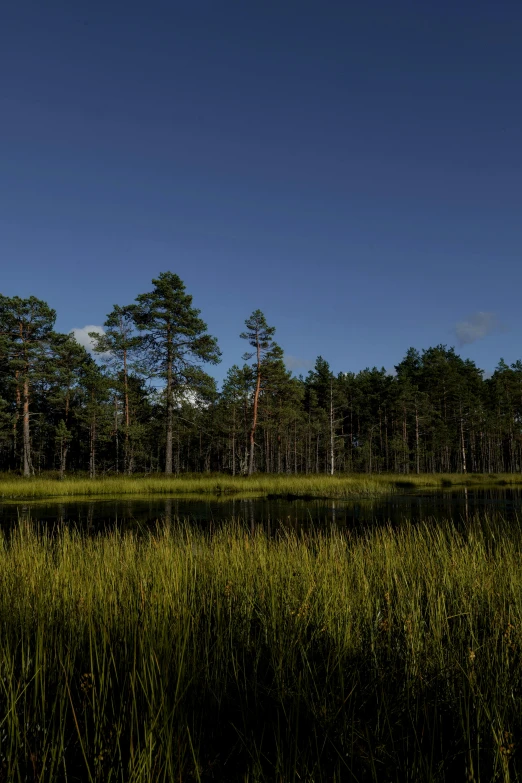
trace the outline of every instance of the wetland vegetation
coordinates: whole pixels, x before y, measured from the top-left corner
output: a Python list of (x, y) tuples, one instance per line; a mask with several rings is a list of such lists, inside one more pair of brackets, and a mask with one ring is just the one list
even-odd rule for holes
[(262, 531), (231, 522), (216, 526), (211, 533), (180, 523), (163, 523), (141, 534), (115, 531), (90, 537), (65, 527), (48, 534), (25, 522), (0, 537), (0, 779), (7, 781), (212, 781), (513, 781), (521, 779), (522, 681), (522, 527), (481, 515), (459, 530), (452, 524), (382, 527), (353, 533), (348, 530), (282, 531), (271, 539)]
[(374, 497), (414, 490), (428, 489), (433, 491), (453, 487), (513, 487), (522, 486), (522, 474), (428, 474), (404, 476), (391, 474), (311, 475), (274, 475), (258, 474), (251, 476), (232, 476), (225, 474), (199, 474), (170, 477), (159, 475), (136, 477), (121, 476), (92, 479), (79, 477), (60, 479), (59, 475), (40, 476), (29, 478), (4, 474), (0, 476), (0, 498), (34, 498), (79, 496), (100, 496), (109, 495), (114, 497), (155, 495), (234, 496), (325, 498), (341, 498)]

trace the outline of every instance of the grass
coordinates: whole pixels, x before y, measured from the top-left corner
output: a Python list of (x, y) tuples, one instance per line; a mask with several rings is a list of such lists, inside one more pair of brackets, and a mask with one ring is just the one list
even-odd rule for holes
[(273, 539), (229, 521), (211, 536), (179, 522), (142, 535), (116, 532), (91, 538), (63, 528), (51, 536), (24, 522), (10, 534), (0, 533), (0, 781), (249, 781), (431, 781), (516, 781), (522, 779), (522, 528), (481, 518), (459, 532), (451, 525), (372, 529), (360, 537), (339, 531), (283, 534)]
[(375, 497), (385, 494), (425, 488), (436, 489), (465, 486), (522, 486), (522, 474), (447, 474), (400, 475), (388, 474), (356, 474), (331, 476), (323, 475), (268, 475), (258, 474), (251, 477), (234, 477), (223, 474), (206, 474), (166, 478), (161, 475), (141, 477), (114, 477), (91, 480), (87, 478), (67, 478), (61, 481), (54, 477), (14, 478), (8, 473), (0, 477), (0, 498), (31, 498), (81, 496), (108, 496), (168, 494), (183, 495), (289, 496), (296, 497), (326, 497), (330, 498)]

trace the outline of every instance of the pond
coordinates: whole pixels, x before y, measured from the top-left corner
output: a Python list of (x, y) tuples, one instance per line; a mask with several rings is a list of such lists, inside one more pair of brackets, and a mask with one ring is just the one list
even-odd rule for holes
[(418, 523), (424, 520), (452, 519), (458, 524), (478, 514), (500, 515), (509, 520), (515, 520), (522, 510), (522, 489), (495, 489), (457, 489), (441, 491), (413, 491), (370, 499), (301, 499), (271, 498), (225, 499), (217, 498), (199, 499), (159, 496), (127, 496), (116, 498), (49, 499), (36, 501), (5, 501), (0, 504), (0, 524), (5, 529), (11, 527), (22, 518), (48, 526), (65, 523), (78, 527), (86, 532), (95, 532), (113, 527), (143, 529), (165, 519), (184, 519), (203, 527), (211, 527), (221, 521), (233, 518), (242, 520), (245, 524), (265, 527), (269, 535), (282, 526), (296, 529), (334, 524), (338, 527), (358, 528), (387, 523), (398, 525), (406, 521)]

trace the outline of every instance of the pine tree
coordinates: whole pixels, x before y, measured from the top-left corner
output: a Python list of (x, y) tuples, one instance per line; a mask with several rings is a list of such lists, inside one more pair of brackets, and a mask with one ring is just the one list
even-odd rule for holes
[(291, 472), (296, 469), (297, 457), (296, 430), (300, 418), (299, 414), (302, 404), (303, 385), (301, 381), (292, 377), (291, 372), (287, 370), (282, 359), (276, 359), (266, 364), (265, 371), (261, 386), (259, 426), (263, 429), (265, 443), (264, 456), (265, 468), (267, 472)]
[(233, 365), (228, 371), (221, 391), (219, 412), (222, 432), (230, 444), (230, 454), (229, 459), (232, 475), (236, 475), (237, 470), (243, 474), (248, 472), (248, 459), (249, 445), (248, 436), (249, 432), (248, 415), (249, 400), (252, 394), (254, 383), (252, 368), (245, 364), (241, 368), (237, 365)]
[(172, 474), (173, 460), (173, 427), (174, 393), (188, 387), (200, 378), (194, 371), (203, 362), (215, 364), (219, 362), (220, 353), (216, 339), (207, 333), (207, 325), (199, 316), (201, 312), (192, 306), (192, 296), (186, 293), (184, 284), (176, 274), (166, 271), (151, 281), (155, 287), (150, 293), (140, 294), (136, 299), (137, 304), (133, 312), (135, 323), (144, 336), (143, 350), (145, 362), (150, 376), (158, 378), (165, 382), (166, 410), (166, 438), (165, 471), (167, 475)]
[[(139, 363), (140, 354), (144, 346), (144, 336), (136, 332), (136, 306), (132, 305), (123, 307), (116, 305), (108, 315), (104, 324), (105, 330), (103, 334), (96, 332), (89, 333), (94, 345), (95, 352), (101, 355), (104, 366), (111, 369), (115, 372), (114, 380), (117, 391), (121, 393), (123, 403), (124, 441), (124, 471), (129, 474), (132, 472), (132, 449), (130, 441), (131, 425), (131, 420), (129, 394), (129, 374), (140, 370)], [(118, 436), (118, 422), (116, 422), (115, 431), (116, 439)]]
[(283, 359), (283, 352), (273, 339), (276, 327), (269, 327), (263, 313), (258, 308), (245, 322), (247, 331), (241, 333), (240, 337), (249, 341), (254, 351), (244, 353), (243, 361), (248, 361), (255, 356), (255, 367), (256, 381), (254, 391), (252, 421), (249, 436), (249, 454), (248, 475), (252, 475), (254, 468), (255, 435), (258, 421), (258, 413), (261, 384), (272, 362)]
[(2, 337), (2, 348), (7, 358), (12, 376), (16, 380), (17, 395), (21, 400), (23, 435), (23, 474), (28, 477), (34, 473), (31, 455), (31, 406), (32, 388), (37, 380), (48, 368), (46, 360), (55, 335), (53, 329), (56, 317), (56, 313), (47, 303), (32, 296), (24, 300), (17, 296), (10, 298), (0, 294), (0, 333)]
[(90, 358), (83, 364), (81, 371), (81, 385), (83, 393), (83, 398), (78, 417), (83, 427), (87, 431), (89, 476), (92, 480), (97, 477), (97, 447), (101, 437), (106, 436), (110, 419), (109, 399), (110, 395), (109, 380), (103, 373), (98, 365)]
[(56, 334), (53, 341), (52, 350), (49, 363), (49, 390), (46, 396), (49, 407), (47, 418), (59, 421), (55, 427), (56, 437), (56, 444), (58, 450), (60, 477), (65, 473), (69, 448), (72, 441), (72, 420), (78, 407), (76, 403), (81, 393), (82, 374), (86, 365), (92, 361), (86, 349), (78, 343), (72, 334)]

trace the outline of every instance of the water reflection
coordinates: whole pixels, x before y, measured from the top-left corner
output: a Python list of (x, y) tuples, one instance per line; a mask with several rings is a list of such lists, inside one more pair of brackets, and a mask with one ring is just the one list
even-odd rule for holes
[(282, 525), (287, 528), (298, 529), (321, 525), (355, 528), (384, 523), (399, 524), (406, 520), (416, 523), (426, 520), (439, 520), (451, 518), (457, 523), (470, 520), (477, 513), (499, 514), (508, 519), (515, 519), (522, 506), (522, 489), (465, 489), (435, 492), (414, 492), (402, 495), (392, 495), (371, 500), (308, 499), (304, 500), (242, 498), (223, 500), (215, 498), (193, 500), (177, 497), (153, 496), (87, 500), (30, 502), (5, 502), (0, 505), (0, 523), (4, 528), (12, 525), (22, 518), (28, 518), (46, 525), (73, 524), (91, 533), (114, 526), (141, 529), (163, 519), (171, 521), (179, 517), (209, 528), (223, 520), (233, 518), (242, 520), (252, 530), (261, 524), (270, 536)]

